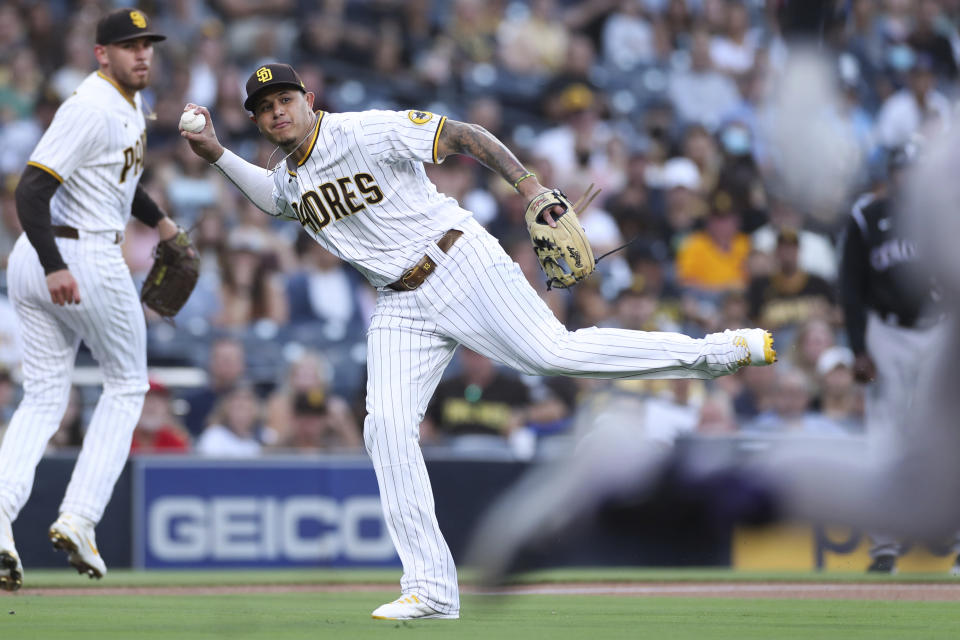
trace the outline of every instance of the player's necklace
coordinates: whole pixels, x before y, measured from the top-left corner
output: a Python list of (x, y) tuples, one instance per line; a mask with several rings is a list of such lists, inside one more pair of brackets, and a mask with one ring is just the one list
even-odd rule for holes
[[(315, 128), (317, 116), (314, 112), (314, 119), (312, 125), (307, 130), (305, 134), (292, 150), (288, 153), (275, 165), (269, 170), (271, 174), (279, 169), (281, 165), (285, 167), (287, 159), (297, 151), (308, 138)], [(277, 151), (281, 151), (281, 147), (277, 146), (266, 163), (268, 167), (272, 165), (272, 160)]]
[(483, 390), (479, 385), (473, 384), (468, 384), (464, 391), (464, 397), (467, 402), (472, 404), (478, 402), (482, 398)]

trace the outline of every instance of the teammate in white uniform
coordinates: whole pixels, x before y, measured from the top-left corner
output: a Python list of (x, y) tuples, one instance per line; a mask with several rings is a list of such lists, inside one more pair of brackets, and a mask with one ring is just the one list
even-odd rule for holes
[(138, 185), (143, 170), (146, 130), (139, 90), (148, 85), (154, 43), (165, 37), (150, 30), (142, 12), (123, 8), (105, 15), (97, 25), (97, 43), (94, 50), (99, 66), (62, 105), (31, 156), (15, 194), (19, 217), (24, 229), (9, 258), (8, 282), (11, 299), (23, 330), (24, 395), (0, 446), (0, 587), (14, 591), (22, 585), (23, 569), (15, 548), (11, 525), (30, 495), (36, 466), (50, 437), (56, 432), (67, 403), (76, 352), (82, 338), (100, 364), (104, 383), (56, 522), (50, 528), (53, 545), (67, 552), (69, 562), (81, 573), (100, 579), (107, 569), (95, 545), (94, 527), (100, 519), (129, 453), (132, 435), (148, 388), (145, 345), (145, 320), (137, 291), (121, 252), (122, 234), (131, 213), (158, 230), (163, 239), (175, 235), (177, 228)]
[(770, 364), (775, 358), (769, 334), (759, 329), (713, 334), (699, 341), (683, 335), (593, 328), (570, 332), (558, 321), (498, 243), (453, 199), (439, 194), (424, 172), (423, 162), (440, 162), (447, 154), (468, 154), (500, 174), (528, 198), (545, 190), (498, 140), (481, 128), (422, 111), (343, 113), (312, 112), (313, 98), (289, 65), (272, 64), (259, 68), (248, 81), (246, 106), (263, 135), (288, 155), (273, 172), (251, 165), (219, 145), (208, 110), (187, 104), (207, 117), (207, 126), (200, 133), (181, 132), (196, 153), (213, 164), (254, 203), (268, 214), (298, 220), (317, 242), (356, 267), (380, 291), (368, 335), (368, 378), (364, 438), (378, 479), (385, 520), (403, 565), (402, 597), (373, 611), (374, 619), (459, 618), (459, 595), (454, 561), (437, 524), (431, 487), (419, 444), (419, 425), (431, 396), (459, 344), (528, 374), (592, 377), (710, 378), (734, 372), (744, 364)]

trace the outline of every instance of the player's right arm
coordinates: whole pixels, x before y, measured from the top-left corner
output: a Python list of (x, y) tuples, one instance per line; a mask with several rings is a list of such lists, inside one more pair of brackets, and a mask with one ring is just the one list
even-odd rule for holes
[(34, 247), (46, 275), (47, 287), (53, 302), (58, 305), (80, 303), (79, 289), (77, 283), (64, 262), (56, 244), (51, 225), (50, 201), (60, 184), (59, 180), (46, 170), (34, 165), (28, 165), (24, 171), (14, 193), (18, 218), (27, 237)]
[(272, 216), (289, 214), (278, 200), (271, 172), (246, 161), (224, 147), (218, 140), (213, 124), (212, 118), (207, 108), (189, 103), (184, 108), (203, 114), (206, 119), (206, 123), (203, 129), (196, 134), (180, 129), (181, 136), (185, 138), (194, 152), (213, 166), (240, 190), (242, 194), (261, 210)]
[(51, 227), (50, 202), (59, 186), (90, 158), (101, 154), (105, 133), (103, 114), (90, 105), (77, 100), (67, 100), (59, 109), (31, 155), (15, 194), (19, 219), (43, 266), (51, 299), (55, 304), (62, 305), (80, 302), (79, 288), (58, 250)]

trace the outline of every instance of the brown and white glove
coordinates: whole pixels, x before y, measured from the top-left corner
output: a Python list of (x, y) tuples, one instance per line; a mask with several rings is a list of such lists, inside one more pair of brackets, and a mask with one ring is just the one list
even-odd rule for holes
[[(576, 212), (578, 208), (586, 208), (600, 190), (591, 191), (594, 185), (590, 185), (583, 197), (574, 204), (558, 189), (543, 192), (534, 197), (527, 206), (525, 217), (532, 244), (538, 260), (547, 278), (547, 289), (554, 287), (567, 288), (588, 277), (595, 269), (594, 255)], [(553, 216), (557, 226), (552, 228), (544, 218), (544, 212), (558, 205), (565, 209), (562, 214)]]

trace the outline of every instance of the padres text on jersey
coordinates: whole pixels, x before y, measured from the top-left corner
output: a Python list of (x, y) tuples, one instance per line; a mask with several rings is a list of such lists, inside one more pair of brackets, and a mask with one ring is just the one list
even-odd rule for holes
[(436, 162), (437, 139), (446, 119), (424, 111), (367, 111), (341, 114), (319, 112), (316, 128), (308, 142), (308, 154), (294, 171), (280, 169), (274, 173), (275, 200), (290, 203), (279, 214), (298, 220), (310, 235), (328, 250), (355, 266), (375, 286), (382, 286), (394, 281), (423, 255), (426, 243), (471, 217), (454, 199), (439, 193), (426, 175), (423, 162)]

